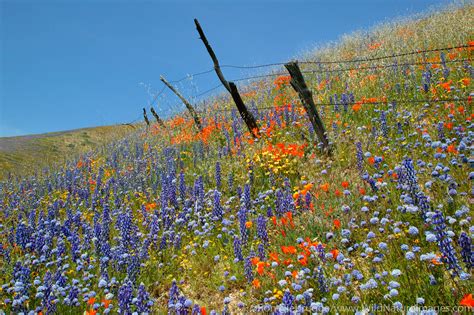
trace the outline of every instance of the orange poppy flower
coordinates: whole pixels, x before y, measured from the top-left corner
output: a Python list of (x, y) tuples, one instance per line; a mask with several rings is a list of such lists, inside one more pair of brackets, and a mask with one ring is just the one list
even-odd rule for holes
[(466, 294), (462, 299), (460, 302), (461, 307), (462, 306), (466, 306), (470, 308), (474, 307), (474, 300), (472, 294)]
[(449, 145), (447, 148), (447, 152), (456, 154), (457, 152), (457, 151), (454, 145)]
[(273, 252), (271, 253), (269, 253), (269, 258), (274, 261), (277, 262), (279, 262), (279, 258), (277, 253)]
[(439, 84), (440, 86), (448, 92), (452, 89), (451, 88), (452, 80), (450, 80), (444, 83)]
[(258, 262), (257, 265), (257, 272), (260, 274), (258, 275), (263, 275), (265, 266), (265, 262)]
[(149, 203), (145, 205), (145, 209), (148, 211), (149, 211), (156, 208), (156, 203)]
[(93, 305), (95, 303), (95, 299), (96, 298), (92, 297), (88, 299), (87, 304), (89, 305)]
[(344, 189), (348, 188), (349, 184), (349, 182), (345, 181), (344, 180), (341, 184), (343, 188), (346, 188)]
[(320, 189), (324, 191), (324, 192), (328, 192), (329, 190), (329, 183), (324, 183), (326, 184), (321, 184), (320, 187)]
[(303, 257), (299, 259), (299, 262), (304, 266), (305, 266), (309, 263), (308, 262), (307, 256), (303, 255)]
[(271, 218), (274, 225), (276, 226), (277, 224), (276, 216), (272, 216)]
[(247, 221), (245, 224), (246, 228), (248, 228), (248, 229), (252, 227), (253, 224), (252, 221)]
[(103, 299), (102, 301), (102, 305), (103, 304), (105, 308), (108, 308), (111, 302), (111, 300)]
[(260, 288), (261, 285), (259, 280), (258, 279), (254, 279), (252, 282), (253, 287), (256, 288)]
[(286, 254), (294, 254), (298, 251), (296, 251), (296, 247), (292, 246), (281, 246), (282, 252)]
[(360, 103), (355, 103), (352, 107), (353, 111), (357, 112), (357, 111), (361, 110), (362, 107)]
[(257, 265), (257, 264), (260, 260), (260, 258), (258, 257), (254, 257), (250, 259), (252, 260), (251, 261), (252, 265)]

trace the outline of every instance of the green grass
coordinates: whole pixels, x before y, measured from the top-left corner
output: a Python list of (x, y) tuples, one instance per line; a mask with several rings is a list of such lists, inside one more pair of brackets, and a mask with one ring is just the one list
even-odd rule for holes
[(98, 149), (114, 140), (120, 139), (134, 130), (128, 126), (101, 126), (75, 130), (37, 135), (0, 138), (0, 179), (6, 179), (8, 174), (17, 175), (32, 175), (33, 173), (40, 172), (45, 168), (58, 167), (88, 151)]

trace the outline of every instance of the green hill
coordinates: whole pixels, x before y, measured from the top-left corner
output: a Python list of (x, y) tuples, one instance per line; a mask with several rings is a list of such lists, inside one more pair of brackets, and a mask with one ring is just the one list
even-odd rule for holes
[(120, 126), (106, 126), (85, 128), (74, 130), (33, 135), (0, 138), (0, 179), (6, 178), (8, 174), (17, 175), (30, 175), (41, 170), (46, 167), (62, 165), (65, 161), (76, 158), (81, 154), (99, 148), (113, 140), (119, 139), (134, 130), (131, 126), (122, 125)]

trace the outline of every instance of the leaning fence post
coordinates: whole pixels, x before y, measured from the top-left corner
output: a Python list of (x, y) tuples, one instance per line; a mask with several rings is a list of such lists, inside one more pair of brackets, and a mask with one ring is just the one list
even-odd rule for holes
[(297, 92), (313, 127), (318, 136), (319, 139), (322, 143), (324, 151), (325, 149), (330, 154), (331, 150), (325, 129), (324, 125), (317, 111), (311, 92), (308, 88), (305, 82), (304, 78), (298, 65), (297, 61), (292, 61), (285, 64), (285, 68), (287, 69), (290, 74), (291, 78), (290, 82), (295, 91)]
[(155, 118), (158, 124), (162, 127), (164, 127), (164, 124), (162, 120), (158, 115), (152, 106), (151, 108), (150, 106), (150, 110), (152, 114)]
[(178, 96), (185, 105), (193, 118), (197, 127), (199, 131), (202, 131), (202, 127), (201, 122), (194, 108), (178, 91), (162, 76), (160, 78), (163, 83), (172, 91)]
[(147, 115), (146, 110), (147, 109), (143, 108), (143, 113), (144, 119), (148, 127), (150, 125)]
[(249, 112), (242, 99), (235, 84), (226, 80), (220, 68), (219, 62), (202, 29), (197, 19), (194, 19), (195, 24), (201, 40), (202, 40), (212, 60), (214, 65), (214, 69), (218, 77), (223, 85), (231, 95), (237, 107), (242, 118), (246, 124), (251, 134), (256, 138), (259, 134), (259, 129), (255, 119), (251, 112)]

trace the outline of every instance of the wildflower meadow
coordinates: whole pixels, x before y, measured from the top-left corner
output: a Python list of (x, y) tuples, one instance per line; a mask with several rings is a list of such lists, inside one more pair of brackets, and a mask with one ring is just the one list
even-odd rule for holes
[(191, 116), (184, 112), (164, 121), (165, 126), (140, 124), (123, 138), (62, 164), (21, 178), (12, 176), (0, 183), (0, 314), (265, 314), (406, 313), (410, 314), (471, 313), (474, 307), (472, 271), (473, 263), (474, 144), (473, 81), (472, 56), (474, 49), (472, 4), (380, 26), (368, 32), (351, 34), (339, 42), (305, 54), (301, 68), (327, 132), (332, 151), (324, 152), (287, 74), (255, 80), (240, 86), (243, 100), (256, 119), (261, 131), (256, 138), (249, 132), (229, 96), (223, 94), (208, 100), (198, 109), (203, 129), (198, 131)]

